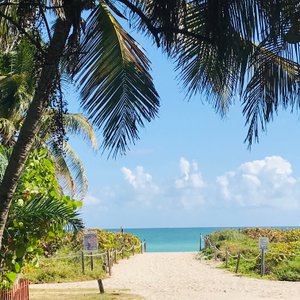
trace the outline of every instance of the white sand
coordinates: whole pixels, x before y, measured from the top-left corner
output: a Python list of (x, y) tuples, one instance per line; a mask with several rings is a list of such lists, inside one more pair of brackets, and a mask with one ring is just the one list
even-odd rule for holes
[[(300, 300), (300, 283), (288, 282), (281, 282), (255, 279), (237, 276), (224, 270), (217, 269), (213, 264), (201, 261), (195, 259), (196, 253), (147, 253), (142, 255), (137, 255), (127, 260), (124, 260), (113, 266), (113, 273), (111, 278), (103, 280), (104, 288), (113, 289), (129, 289), (131, 293), (137, 294), (142, 296), (146, 299), (161, 300), (159, 299), (188, 300), (221, 300), (226, 299), (234, 300), (279, 299)], [(77, 288), (84, 287), (88, 288), (97, 287), (97, 281), (86, 281), (86, 282), (59, 284), (36, 285), (30, 286), (33, 288), (61, 288), (72, 287)]]

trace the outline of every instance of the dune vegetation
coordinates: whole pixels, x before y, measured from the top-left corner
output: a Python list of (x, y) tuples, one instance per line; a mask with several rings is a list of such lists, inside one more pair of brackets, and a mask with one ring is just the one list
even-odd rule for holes
[(261, 255), (258, 246), (258, 241), (259, 237), (268, 237), (270, 242), (269, 245), (269, 251), (266, 252), (265, 259), (265, 274), (264, 278), (289, 281), (300, 281), (300, 229), (282, 229), (260, 228), (244, 228), (246, 229), (221, 230), (207, 236), (206, 247), (203, 251), (203, 255), (209, 259), (217, 258), (222, 261), (222, 267), (226, 268), (226, 250), (228, 254), (228, 270), (232, 271), (236, 271), (237, 256), (240, 252), (240, 260), (238, 272), (249, 276), (260, 277), (261, 263)]
[[(35, 264), (29, 263), (24, 267), (24, 276), (29, 279), (31, 283), (67, 282), (104, 278), (106, 274), (104, 265), (107, 261), (96, 254), (104, 253), (108, 250), (119, 250), (118, 259), (122, 258), (120, 251), (123, 248), (129, 250), (132, 246), (136, 247), (135, 253), (140, 253), (139, 244), (140, 246), (140, 241), (137, 237), (127, 233), (113, 232), (97, 229), (92, 229), (92, 231), (97, 232), (98, 244), (98, 251), (93, 258), (93, 268), (91, 268), (91, 257), (87, 256), (84, 257), (84, 261), (85, 269), (83, 274), (82, 269), (83, 232), (80, 232), (75, 235), (71, 233), (68, 233), (61, 237), (57, 237), (54, 239), (41, 241), (40, 246), (43, 250), (44, 255)], [(124, 256), (125, 258), (130, 256), (132, 252), (124, 250)]]

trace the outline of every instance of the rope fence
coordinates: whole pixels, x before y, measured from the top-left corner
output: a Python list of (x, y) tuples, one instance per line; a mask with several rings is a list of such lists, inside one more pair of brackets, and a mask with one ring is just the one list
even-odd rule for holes
[(235, 273), (238, 273), (240, 261), (241, 259), (247, 262), (254, 262), (258, 260), (260, 257), (261, 263), (261, 275), (263, 276), (265, 273), (265, 255), (272, 256), (285, 257), (289, 257), (291, 256), (296, 257), (300, 257), (300, 254), (290, 253), (283, 253), (267, 252), (267, 253), (263, 251), (260, 253), (255, 257), (246, 257), (239, 251), (237, 255), (231, 254), (227, 247), (225, 250), (221, 250), (215, 245), (212, 242), (207, 236), (202, 237), (202, 235), (200, 235), (200, 251), (202, 250), (201, 246), (201, 242), (202, 238), (204, 241), (204, 249), (209, 248), (213, 250), (213, 252), (215, 260), (219, 259), (218, 258), (218, 254), (223, 254), (225, 258), (225, 263), (226, 269), (228, 266), (228, 260), (229, 258), (234, 259), (236, 259)]
[(146, 241), (142, 241), (139, 245), (133, 245), (127, 249), (124, 245), (121, 249), (111, 249), (104, 252), (97, 253), (91, 252), (85, 252), (83, 251), (80, 253), (72, 255), (44, 258), (40, 259), (41, 262), (44, 262), (56, 260), (66, 260), (71, 259), (81, 261), (81, 266), (82, 272), (84, 275), (86, 268), (86, 259), (84, 258), (89, 258), (89, 265), (92, 272), (94, 268), (94, 258), (101, 258), (103, 270), (111, 276), (112, 272), (112, 267), (114, 263), (118, 263), (118, 260), (127, 257), (135, 255), (135, 253), (142, 253), (146, 252)]

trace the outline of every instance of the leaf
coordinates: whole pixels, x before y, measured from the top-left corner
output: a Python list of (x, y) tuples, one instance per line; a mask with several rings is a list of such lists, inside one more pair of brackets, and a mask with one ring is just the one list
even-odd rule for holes
[(34, 251), (34, 248), (32, 246), (28, 246), (30, 247), (27, 247), (26, 252), (30, 253)]
[(17, 249), (16, 250), (16, 254), (17, 258), (23, 258), (26, 252), (26, 247), (23, 245), (18, 245)]
[(14, 265), (14, 269), (16, 273), (20, 273), (21, 269), (21, 267), (19, 263), (17, 261)]
[(13, 283), (14, 282), (15, 282), (17, 275), (15, 272), (9, 272), (5, 274), (5, 276), (9, 281)]
[(82, 42), (82, 52), (73, 75), (80, 86), (80, 90), (82, 97), (82, 106), (94, 124), (103, 130), (104, 139), (103, 144), (104, 149), (109, 149), (110, 153), (114, 156), (118, 154), (124, 154), (128, 148), (128, 143), (134, 143), (138, 138), (138, 125), (143, 127), (145, 120), (149, 122), (157, 115), (159, 104), (159, 98), (154, 86), (150, 72), (149, 61), (134, 39), (127, 33), (115, 19), (110, 12), (103, 1), (99, 1), (98, 8), (92, 12), (87, 21), (87, 33)]

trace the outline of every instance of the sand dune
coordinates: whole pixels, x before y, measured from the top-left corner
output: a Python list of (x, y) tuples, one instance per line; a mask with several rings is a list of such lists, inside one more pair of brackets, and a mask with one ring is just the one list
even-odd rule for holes
[[(112, 289), (130, 289), (131, 293), (137, 294), (142, 296), (146, 299), (161, 300), (159, 299), (190, 300), (198, 299), (205, 300), (246, 300), (267, 299), (274, 300), (279, 299), (300, 300), (300, 283), (271, 281), (241, 277), (223, 270), (217, 269), (213, 264), (195, 259), (197, 253), (147, 253), (142, 255), (137, 255), (127, 260), (120, 261), (118, 264), (113, 266), (113, 272), (112, 277), (108, 278), (103, 281), (105, 288)], [(62, 284), (47, 284), (47, 288), (84, 287), (97, 287), (97, 281)], [(34, 285), (33, 288), (45, 288), (45, 285)]]

